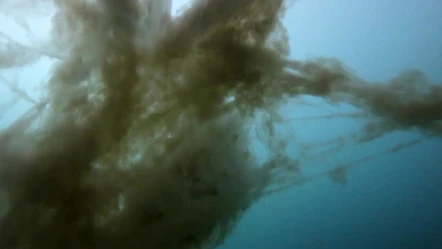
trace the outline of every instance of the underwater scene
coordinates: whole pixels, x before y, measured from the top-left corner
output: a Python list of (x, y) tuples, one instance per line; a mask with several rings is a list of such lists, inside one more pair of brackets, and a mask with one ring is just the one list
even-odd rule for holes
[(350, 0), (0, 0), (0, 249), (277, 249), (442, 249), (442, 1)]

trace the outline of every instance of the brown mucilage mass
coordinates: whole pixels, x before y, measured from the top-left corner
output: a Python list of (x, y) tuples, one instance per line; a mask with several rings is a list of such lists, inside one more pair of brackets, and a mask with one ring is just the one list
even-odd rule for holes
[[(16, 47), (28, 57), (19, 57), (18, 51), (1, 51), (0, 66), (10, 68), (32, 62), (35, 56), (50, 56), (58, 60), (47, 85), (47, 97), (0, 134), (0, 245), (3, 249), (70, 249), (154, 248), (159, 249), (212, 248), (220, 244), (233, 228), (242, 213), (272, 188), (284, 187), (282, 181), (287, 174), (300, 174), (298, 162), (289, 158), (285, 150), (286, 140), (275, 132), (275, 126), (280, 120), (278, 108), (287, 101), (301, 95), (317, 96), (331, 102), (345, 102), (366, 111), (381, 120), (366, 133), (415, 128), (431, 136), (440, 136), (442, 132), (442, 87), (430, 83), (419, 71), (409, 71), (384, 84), (370, 84), (351, 74), (339, 61), (324, 58), (305, 62), (286, 59), (289, 53), (287, 33), (281, 21), (286, 3), (281, 0), (199, 0), (176, 20), (158, 15), (160, 31), (154, 32), (143, 24), (146, 15), (158, 1), (110, 0), (52, 0), (56, 10), (52, 33), (53, 38), (51, 54), (33, 51), (26, 47)], [(250, 151), (249, 127), (258, 114), (267, 118), (262, 121), (264, 144), (269, 148), (269, 158), (262, 166)], [(346, 178), (341, 167), (339, 177), (336, 170), (332, 172), (336, 179)]]

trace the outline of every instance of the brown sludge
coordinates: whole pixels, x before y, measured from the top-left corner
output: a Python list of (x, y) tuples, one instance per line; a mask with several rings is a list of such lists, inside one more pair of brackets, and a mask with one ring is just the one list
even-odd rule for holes
[[(283, 0), (212, 0), (198, 1), (176, 20), (161, 16), (160, 31), (153, 34), (142, 24), (148, 2), (112, 0), (89, 1), (53, 0), (57, 11), (53, 27), (54, 50), (61, 53), (39, 53), (24, 47), (16, 47), (27, 52), (22, 59), (16, 51), (1, 51), (0, 67), (11, 68), (35, 61), (35, 55), (55, 57), (59, 60), (48, 83), (48, 97), (0, 134), (0, 205), (0, 247), (4, 249), (101, 248), (105, 249), (120, 248), (210, 248), (219, 245), (234, 227), (241, 214), (273, 187), (277, 189), (286, 173), (300, 174), (298, 162), (289, 158), (285, 151), (286, 140), (275, 132), (275, 126), (280, 120), (278, 109), (284, 102), (301, 95), (317, 96), (331, 102), (346, 102), (368, 112), (382, 120), (374, 129), (393, 130), (416, 128), (426, 134), (439, 137), (442, 133), (442, 87), (429, 82), (420, 71), (409, 71), (384, 84), (371, 84), (351, 74), (339, 61), (325, 58), (304, 62), (286, 59), (289, 52), (287, 34), (280, 20), (286, 7)], [(262, 139), (269, 149), (271, 158), (260, 166), (249, 150), (250, 137), (247, 129), (258, 113), (264, 117)], [(336, 181), (345, 182), (346, 167), (342, 166), (341, 171), (332, 171)], [(29, 128), (43, 112), (45, 118), (36, 130)], [(25, 93), (16, 88), (15, 93), (25, 98)]]

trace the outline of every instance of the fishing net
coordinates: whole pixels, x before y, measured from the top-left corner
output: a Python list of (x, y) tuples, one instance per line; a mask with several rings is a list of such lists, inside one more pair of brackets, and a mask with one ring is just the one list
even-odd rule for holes
[[(2, 33), (0, 55), (0, 79), (8, 98), (2, 96), (0, 114), (6, 127), (0, 134), (0, 247), (5, 248), (157, 248), (213, 248), (220, 244), (232, 230), (242, 213), (262, 197), (325, 175), (335, 182), (345, 183), (347, 169), (382, 154), (392, 153), (430, 138), (440, 137), (442, 130), (442, 87), (430, 82), (421, 71), (407, 71), (382, 84), (374, 84), (359, 78), (336, 59), (325, 58), (303, 61), (289, 59), (288, 34), (281, 20), (289, 3), (281, 0), (196, 0), (174, 19), (170, 17), (170, 1), (102, 0), (45, 0), (0, 1), (0, 9), (20, 26), (31, 41), (38, 40), (31, 27), (37, 19), (55, 12), (46, 28), (51, 35), (43, 42), (21, 43)], [(377, 154), (365, 156), (316, 175), (305, 175), (302, 160), (321, 158), (347, 145), (367, 143), (389, 132), (415, 130), (421, 135), (414, 140), (403, 142)], [(334, 118), (365, 119), (368, 125), (354, 133), (312, 142), (300, 142), (297, 155), (292, 154), (288, 145), (298, 141), (290, 126), (298, 122), (333, 119)], [(289, 117), (281, 110), (290, 106), (312, 106), (318, 102), (334, 105), (345, 104), (354, 108), (350, 112), (305, 117)], [(30, 73), (50, 67), (48, 76), (39, 80), (30, 77)], [(26, 86), (19, 85), (19, 78), (24, 78)], [(18, 68), (21, 72), (18, 76), (12, 72)]]

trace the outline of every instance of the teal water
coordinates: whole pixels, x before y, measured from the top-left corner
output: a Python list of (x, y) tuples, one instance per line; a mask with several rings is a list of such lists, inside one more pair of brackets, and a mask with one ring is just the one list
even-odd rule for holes
[[(348, 171), (348, 178), (345, 186), (334, 184), (325, 176), (316, 178), (301, 186), (297, 186), (265, 199), (258, 203), (245, 215), (236, 232), (220, 249), (252, 248), (257, 249), (404, 249), (442, 249), (442, 140), (431, 139), (396, 153), (379, 156)], [(424, 71), (433, 81), (442, 82), (442, 2), (429, 0), (421, 1), (406, 0), (402, 1), (388, 1), (316, 0), (306, 1), (300, 0), (286, 14), (285, 22), (290, 33), (292, 57), (301, 59), (322, 56), (338, 58), (364, 78), (371, 80), (387, 80), (403, 69), (418, 68)], [(348, 146), (311, 166), (319, 168), (352, 160), (356, 157), (374, 153), (399, 141), (415, 138), (415, 133), (402, 132), (388, 135), (366, 145)], [(342, 119), (332, 120), (324, 119), (295, 123), (296, 134), (305, 134), (314, 141), (324, 134), (341, 133), (356, 123)], [(292, 111), (288, 107), (287, 114), (299, 112), (309, 116), (309, 110), (294, 106)], [(327, 113), (328, 107), (324, 105), (322, 112)], [(342, 108), (338, 107), (333, 110), (337, 112)]]
[[(442, 249), (442, 139), (430, 138), (395, 153), (387, 152), (395, 145), (421, 137), (417, 131), (403, 131), (393, 133), (366, 144), (345, 144), (341, 149), (327, 153), (322, 157), (305, 162), (305, 170), (313, 176), (319, 174), (304, 184), (290, 188), (259, 201), (245, 214), (235, 231), (219, 249), (251, 248), (256, 249), (314, 249), (318, 248), (343, 249)], [(419, 1), (407, 0), (373, 1), (351, 0), (298, 0), (287, 13), (284, 21), (289, 31), (293, 58), (306, 59), (321, 56), (338, 58), (363, 78), (375, 81), (385, 81), (405, 69), (417, 68), (423, 70), (433, 82), (442, 82), (442, 1), (430, 0)], [(314, 150), (320, 153), (324, 146), (320, 141), (340, 135), (353, 136), (352, 131), (365, 124), (357, 120), (335, 117), (306, 120), (295, 120), (291, 123), (295, 140), (289, 150), (296, 158), (301, 150), (300, 142), (310, 142), (315, 146)], [(313, 108), (293, 102), (284, 109), (288, 117), (306, 117), (320, 114), (347, 113), (353, 110), (347, 106), (330, 106), (314, 99), (320, 106)], [(358, 163), (348, 171), (345, 184), (334, 183), (325, 175), (319, 175), (331, 167), (344, 163), (351, 163), (372, 154), (376, 155), (372, 159)], [(40, 78), (41, 69), (37, 67), (26, 71), (20, 78), (24, 82)], [(181, 4), (175, 0), (175, 9)], [(2, 28), (9, 29), (4, 22)]]

